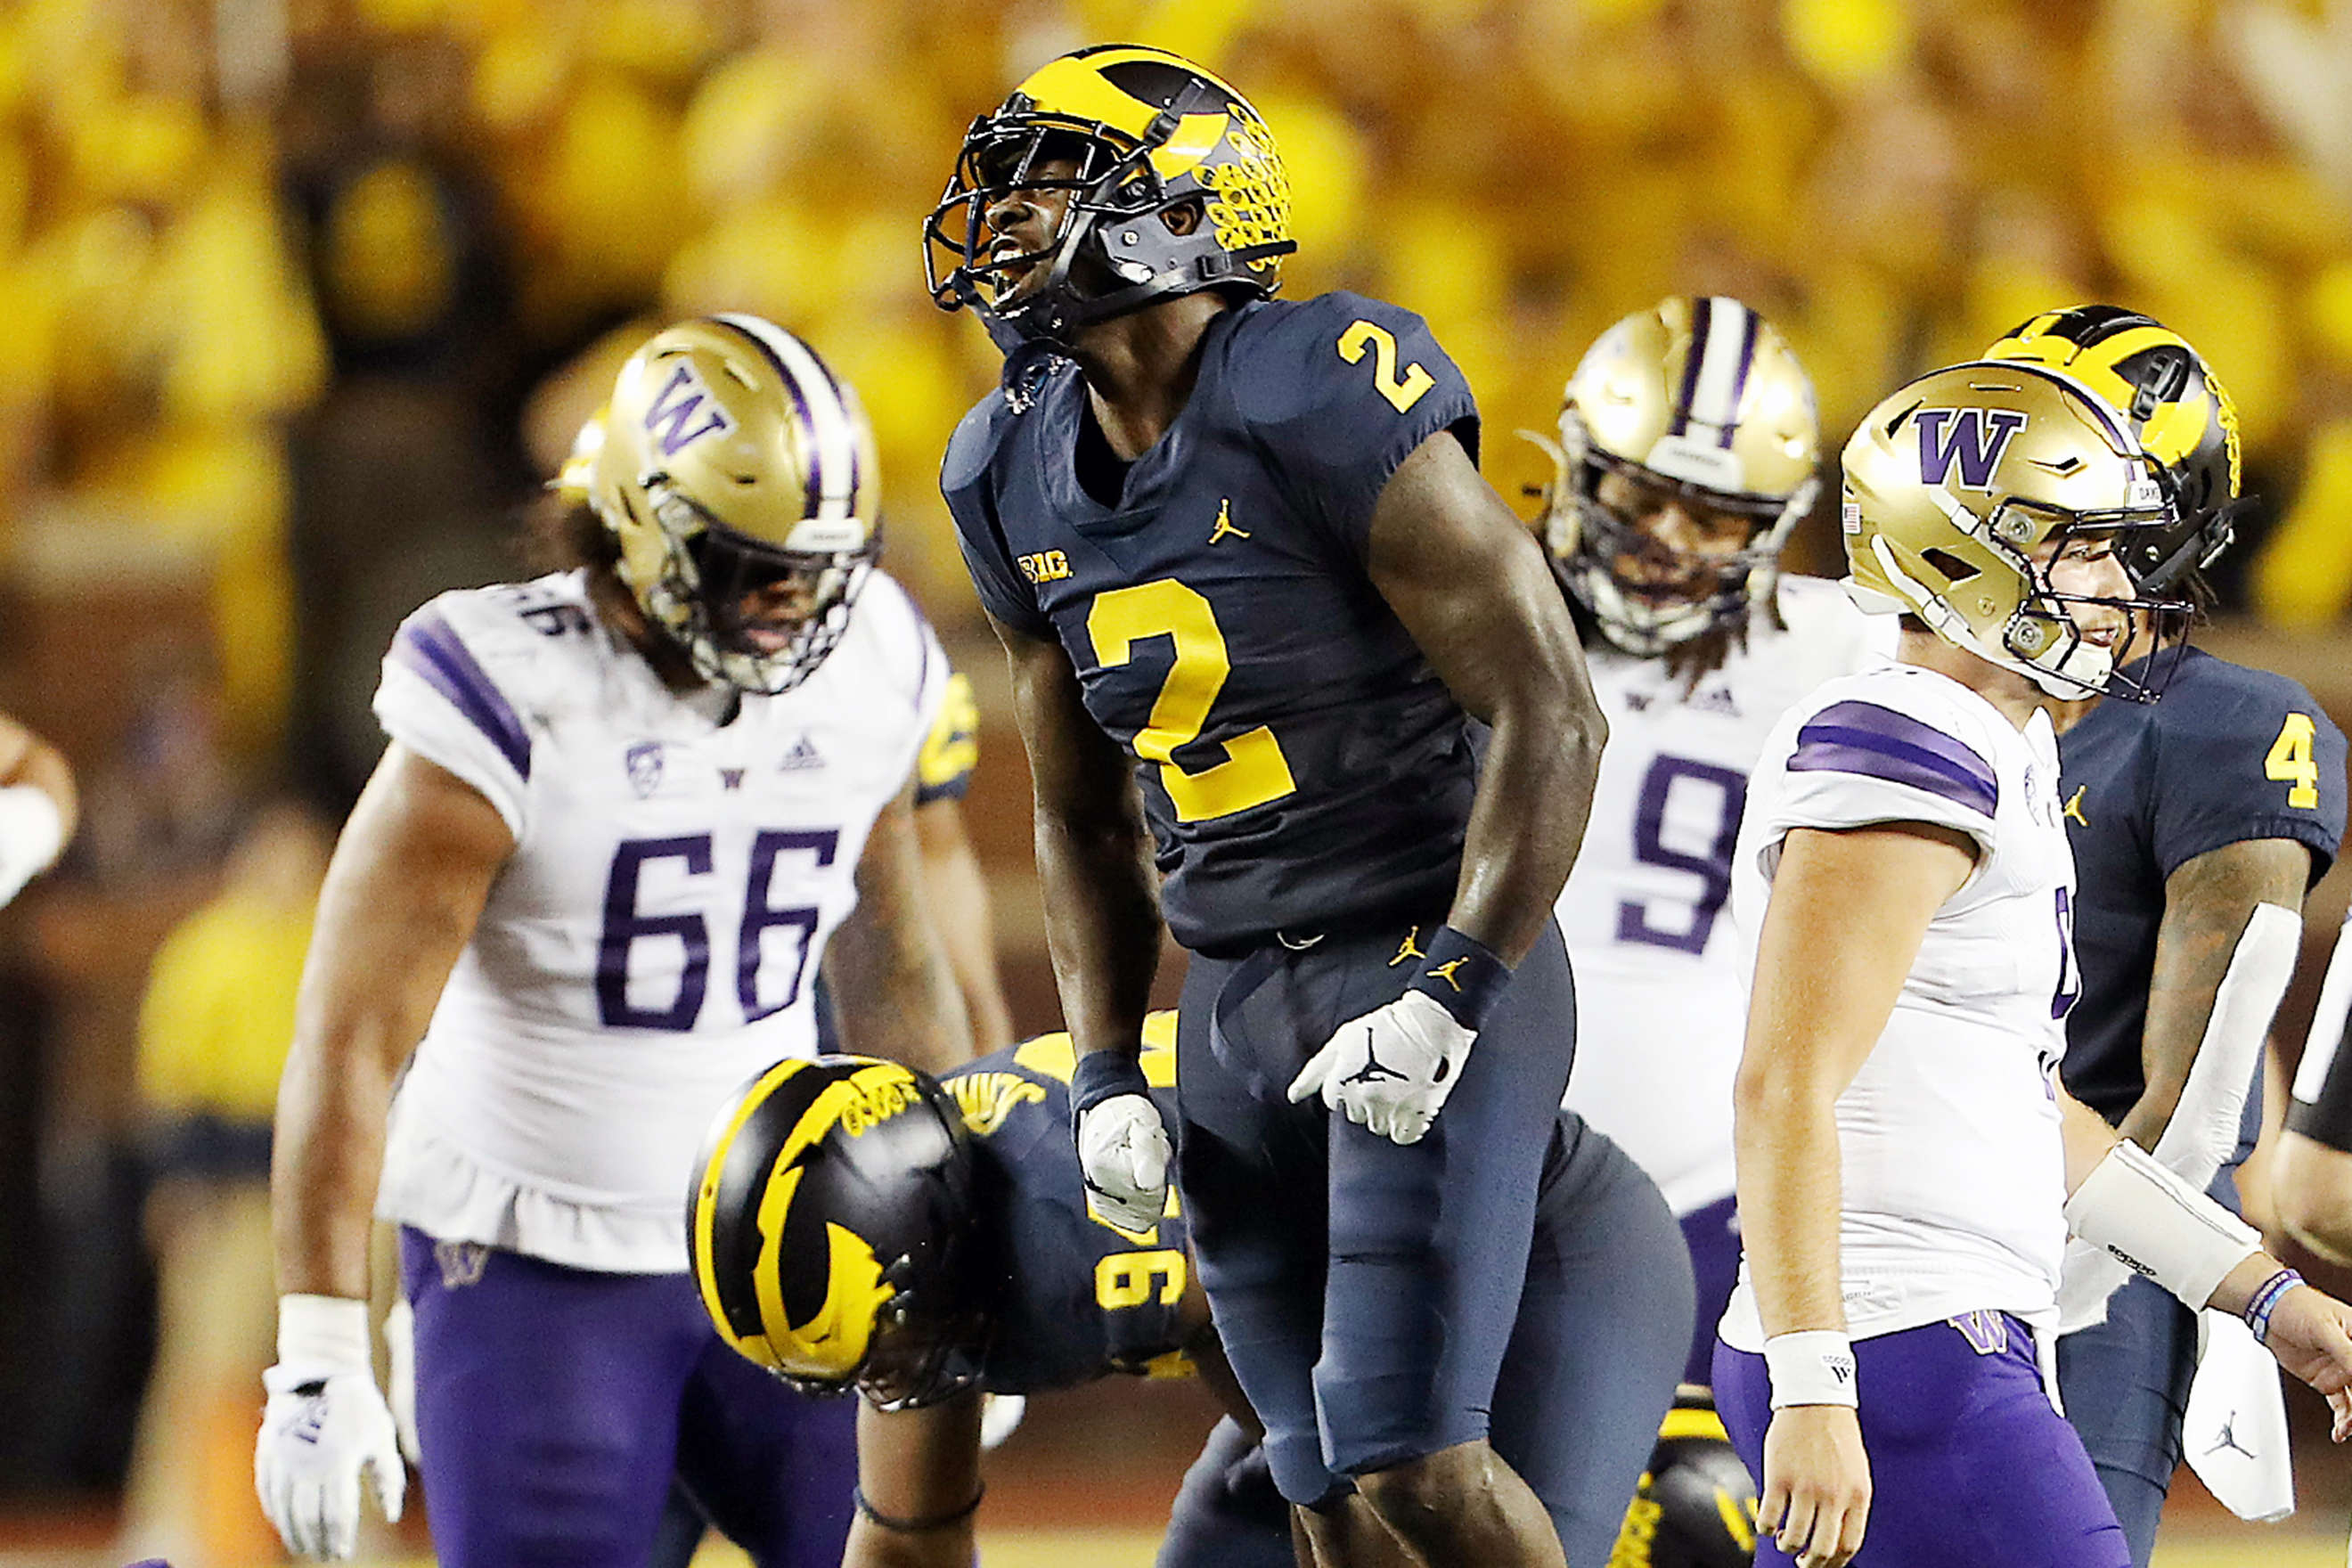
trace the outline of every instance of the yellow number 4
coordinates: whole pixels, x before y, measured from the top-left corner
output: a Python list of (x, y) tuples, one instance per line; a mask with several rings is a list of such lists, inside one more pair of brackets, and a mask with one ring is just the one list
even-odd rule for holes
[(1352, 323), (1337, 341), (1338, 353), (1349, 364), (1361, 363), (1368, 347), (1374, 353), (1374, 386), (1401, 414), (1406, 412), (1436, 384), (1433, 375), (1419, 363), (1407, 364), (1401, 378), (1398, 373), (1398, 349), (1394, 335), (1370, 321), (1360, 320)]
[(2312, 716), (2302, 712), (2290, 712), (2265, 759), (2265, 777), (2290, 784), (2286, 805), (2293, 808), (2316, 809), (2321, 802), (2316, 784), (2320, 773), (2314, 756), (2315, 728)]
[(1096, 1270), (1097, 1304), (1108, 1310), (1140, 1306), (1152, 1298), (1158, 1279), (1157, 1296), (1160, 1305), (1172, 1305), (1182, 1296), (1187, 1276), (1186, 1257), (1181, 1251), (1166, 1249), (1107, 1255), (1098, 1260)]
[(1161, 579), (1099, 594), (1088, 613), (1088, 634), (1100, 664), (1107, 668), (1128, 664), (1135, 643), (1159, 635), (1171, 637), (1175, 657), (1147, 722), (1131, 742), (1136, 754), (1160, 765), (1160, 778), (1180, 821), (1198, 821), (1225, 816), (1289, 795), (1297, 787), (1281, 748), (1269, 727), (1258, 726), (1224, 741), (1227, 759), (1194, 773), (1174, 761), (1174, 752), (1196, 741), (1232, 668), (1226, 646), (1208, 599), (1174, 579)]

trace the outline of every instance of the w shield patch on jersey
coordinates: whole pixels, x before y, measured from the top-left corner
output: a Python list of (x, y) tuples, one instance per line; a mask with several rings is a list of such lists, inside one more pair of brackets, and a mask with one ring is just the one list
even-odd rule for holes
[(2007, 447), (2028, 421), (2025, 413), (2012, 409), (1922, 408), (1914, 416), (1918, 435), (1921, 481), (1932, 485), (1948, 485), (1953, 469), (1958, 469), (1961, 488), (1990, 491), (1992, 477)]

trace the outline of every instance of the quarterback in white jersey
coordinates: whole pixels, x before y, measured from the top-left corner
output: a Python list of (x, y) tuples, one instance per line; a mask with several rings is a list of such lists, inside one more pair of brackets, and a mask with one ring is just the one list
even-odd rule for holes
[(364, 1306), (370, 1210), (401, 1226), (402, 1292), (415, 1309), (415, 1435), (442, 1563), (643, 1564), (672, 1479), (762, 1564), (837, 1563), (853, 1507), (851, 1419), (768, 1380), (711, 1333), (687, 1266), (682, 1206), (709, 1118), (740, 1082), (782, 1057), (814, 1054), (820, 967), (848, 1046), (941, 1070), (970, 1054), (950, 970), (914, 892), (916, 760), (947, 692), (946, 660), (905, 593), (877, 572), (872, 442), (854, 397), (804, 343), (763, 321), (730, 315), (671, 326), (636, 351), (567, 471), (575, 496), (559, 536), (573, 567), (530, 582), (443, 595), (404, 621), (386, 658), (375, 708), (392, 742), (342, 835), (322, 898), (280, 1102), (275, 1181), (281, 1328), (256, 1468), (265, 1508), (298, 1553), (349, 1555), (363, 1479), (396, 1514), (403, 1470), (369, 1366)]
[(1736, 299), (1672, 298), (1614, 324), (1583, 356), (1564, 394), (1542, 531), (1586, 646), (1592, 684), (1611, 726), (1585, 840), (1556, 908), (1575, 970), (1578, 1049), (1565, 1103), (1623, 1147), (1659, 1185), (1682, 1225), (1696, 1278), (1699, 1312), (1685, 1381), (1706, 1383), (1716, 1333), (1737, 1269), (1730, 1096), (1745, 1010), (1744, 956), (1723, 916), (1749, 773), (1776, 719), (1824, 680), (1883, 661), (1894, 646), (1891, 622), (1862, 615), (1832, 583), (1777, 574), (1779, 547), (1817, 493), (1818, 430), (1811, 384), (1771, 325)]
[(1870, 412), (1844, 451), (1843, 531), (1856, 603), (1904, 617), (1896, 666), (1831, 681), (1778, 724), (1755, 773), (1735, 860), (1735, 913), (1755, 954), (1749, 1016), (1735, 1090), (1735, 1138), (1745, 1258), (1715, 1363), (1714, 1391), (1734, 1446), (1761, 1479), (1758, 1564), (2128, 1568), (2129, 1547), (2079, 1436), (2057, 1412), (2052, 1354), (2060, 1262), (2070, 1228), (2196, 1306), (2241, 1312), (2281, 1362), (2331, 1397), (2339, 1437), (2352, 1428), (2352, 1312), (2269, 1258), (2252, 1231), (2067, 1095), (2055, 1074), (2079, 978), (2072, 955), (2072, 861), (2059, 805), (2052, 710), (2069, 699), (2133, 690), (2117, 674), (2137, 626), (2160, 606), (2137, 595), (2119, 558), (2174, 522), (2155, 464), (2106, 405), (2069, 377), (2036, 365), (1979, 362), (1923, 376)]

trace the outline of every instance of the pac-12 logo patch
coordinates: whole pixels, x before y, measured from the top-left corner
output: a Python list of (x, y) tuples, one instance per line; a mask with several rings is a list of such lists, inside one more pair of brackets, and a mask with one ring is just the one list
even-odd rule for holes
[(666, 768), (663, 743), (655, 740), (633, 743), (625, 752), (625, 761), (628, 779), (638, 798), (648, 798), (659, 786)]
[(1957, 467), (1960, 487), (1982, 491), (1990, 489), (1992, 477), (2008, 446), (2027, 423), (2026, 414), (2011, 409), (1922, 408), (1914, 416), (1918, 434), (1920, 476), (1925, 483), (1945, 486)]

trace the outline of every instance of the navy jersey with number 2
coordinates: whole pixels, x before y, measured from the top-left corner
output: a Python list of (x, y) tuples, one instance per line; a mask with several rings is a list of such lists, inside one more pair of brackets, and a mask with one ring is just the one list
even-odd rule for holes
[(1324, 930), (1440, 914), (1451, 904), (1475, 779), (1465, 717), (1370, 580), (1364, 565), (1372, 510), (1390, 475), (1432, 433), (1451, 429), (1475, 458), (1478, 420), (1469, 386), (1414, 314), (1358, 296), (1337, 292), (1302, 302), (1255, 301), (1217, 317), (1202, 339), (1197, 380), (1184, 408), (1157, 443), (1129, 468), (1116, 505), (1097, 500), (1079, 480), (1076, 456), (1088, 414), (1087, 388), (1075, 364), (1056, 363), (1023, 412), (993, 395), (965, 417), (945, 458), (941, 482), (980, 599), (999, 623), (1067, 649), (1093, 721), (1130, 752), (1157, 847), (1163, 912), (1176, 939), (1194, 951), (1243, 948), (1278, 930)]

